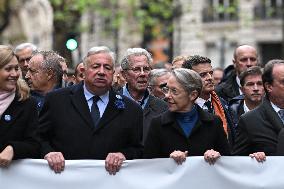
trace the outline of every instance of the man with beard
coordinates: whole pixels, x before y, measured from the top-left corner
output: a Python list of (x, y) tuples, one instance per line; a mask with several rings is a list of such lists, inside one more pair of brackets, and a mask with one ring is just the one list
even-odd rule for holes
[(245, 113), (256, 108), (262, 101), (262, 99), (265, 93), (264, 94), (264, 89), (262, 79), (262, 73), (261, 68), (257, 66), (254, 66), (249, 68), (245, 71), (240, 74), (240, 78), (241, 90), (243, 94), (232, 99), (229, 104), (229, 111), (233, 120), (234, 125), (234, 129), (236, 129), (240, 116)]
[(183, 63), (182, 67), (196, 71), (201, 77), (203, 85), (202, 91), (200, 95), (196, 100), (195, 103), (199, 105), (202, 109), (207, 110), (207, 111), (220, 117), (223, 123), (223, 127), (225, 132), (227, 135), (228, 140), (231, 146), (233, 145), (234, 137), (233, 124), (229, 113), (227, 109), (227, 105), (226, 102), (215, 93), (214, 88), (213, 69), (211, 65), (211, 61), (209, 58), (200, 56), (199, 55), (195, 55), (193, 56), (192, 56)]
[(149, 52), (142, 48), (129, 48), (126, 52), (121, 62), (122, 73), (127, 83), (122, 90), (122, 94), (128, 97), (138, 103), (142, 107), (143, 111), (143, 143), (145, 141), (152, 118), (158, 115), (167, 110), (167, 104), (162, 100), (150, 94), (148, 90), (149, 76), (151, 69), (150, 65), (152, 64), (152, 58)]

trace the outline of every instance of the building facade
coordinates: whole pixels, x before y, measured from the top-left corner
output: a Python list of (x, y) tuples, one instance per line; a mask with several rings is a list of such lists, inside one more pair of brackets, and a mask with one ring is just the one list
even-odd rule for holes
[(269, 60), (273, 58), (281, 58), (282, 38), (282, 21), (281, 12), (283, 9), (283, 0), (195, 0), (176, 0), (176, 3), (180, 4), (182, 9), (182, 16), (174, 20), (174, 55), (191, 55), (198, 54), (206, 56), (210, 58), (214, 67), (221, 67), (223, 68), (232, 63), (233, 53), (236, 46), (242, 44), (249, 44), (256, 47), (258, 50), (261, 63), (264, 64)]

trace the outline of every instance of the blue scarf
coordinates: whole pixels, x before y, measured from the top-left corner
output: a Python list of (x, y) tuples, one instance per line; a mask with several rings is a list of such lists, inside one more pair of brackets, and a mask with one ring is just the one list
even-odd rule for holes
[(197, 110), (196, 105), (194, 105), (191, 111), (187, 112), (180, 113), (176, 113), (176, 118), (179, 125), (183, 130), (185, 135), (188, 137), (190, 134), (198, 119), (198, 114)]

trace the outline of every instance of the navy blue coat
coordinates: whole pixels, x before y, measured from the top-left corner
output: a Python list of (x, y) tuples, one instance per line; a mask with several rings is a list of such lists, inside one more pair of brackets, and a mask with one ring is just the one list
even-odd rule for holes
[(122, 97), (125, 108), (120, 108), (115, 104), (118, 99), (116, 93), (110, 89), (109, 96), (109, 102), (104, 113), (96, 127), (94, 127), (90, 112), (83, 91), (83, 83), (80, 84), (57, 90), (46, 95), (44, 105), (40, 114), (40, 123), (39, 130), (41, 139), (42, 151), (42, 156), (43, 156), (50, 152), (62, 152), (65, 159), (105, 159), (110, 152), (121, 152), (125, 155), (126, 159), (132, 159), (142, 157), (142, 147), (141, 143), (142, 139), (143, 115), (141, 107), (137, 104), (129, 99), (123, 96)]

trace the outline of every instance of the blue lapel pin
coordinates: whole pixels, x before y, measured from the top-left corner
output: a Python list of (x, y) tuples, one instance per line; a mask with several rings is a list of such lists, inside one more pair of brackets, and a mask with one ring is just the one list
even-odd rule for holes
[(117, 94), (116, 97), (118, 99), (122, 99), (122, 97), (121, 96)]
[(4, 120), (8, 122), (9, 121), (11, 121), (11, 117), (12, 119), (11, 115), (4, 115)]

